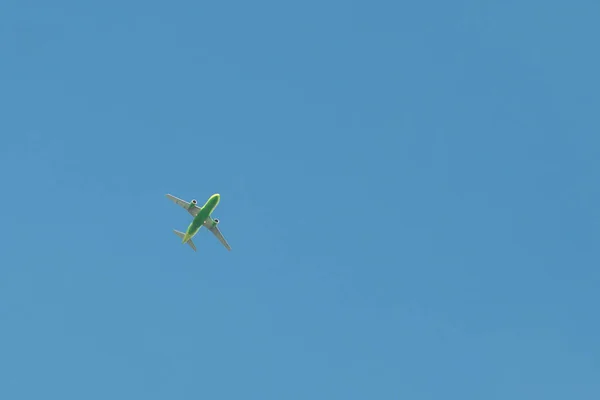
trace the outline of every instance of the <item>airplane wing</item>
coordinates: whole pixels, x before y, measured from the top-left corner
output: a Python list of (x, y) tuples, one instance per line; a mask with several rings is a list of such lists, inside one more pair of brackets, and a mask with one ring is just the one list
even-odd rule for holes
[(178, 198), (169, 194), (166, 194), (166, 197), (173, 201), (175, 203), (183, 208), (187, 211), (193, 216), (195, 217), (198, 213), (200, 211), (201, 207), (196, 206), (196, 205)]
[(218, 225), (214, 223), (214, 221), (211, 216), (205, 221), (204, 226), (210, 231), (211, 231), (224, 246), (227, 250), (231, 251), (231, 248), (223, 236), (218, 228)]

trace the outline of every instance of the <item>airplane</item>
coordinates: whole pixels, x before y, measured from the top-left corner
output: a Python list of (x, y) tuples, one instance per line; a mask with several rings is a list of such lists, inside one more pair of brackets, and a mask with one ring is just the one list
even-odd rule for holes
[(212, 194), (203, 206), (197, 206), (197, 200), (194, 199), (190, 202), (178, 198), (170, 194), (166, 194), (165, 196), (189, 212), (194, 218), (188, 227), (186, 233), (174, 230), (174, 233), (182, 239), (182, 244), (186, 243), (195, 251), (197, 251), (196, 247), (192, 240), (203, 225), (218, 238), (227, 250), (231, 251), (231, 248), (221, 233), (217, 226), (220, 220), (211, 218), (211, 214), (219, 203), (220, 199), (220, 194)]

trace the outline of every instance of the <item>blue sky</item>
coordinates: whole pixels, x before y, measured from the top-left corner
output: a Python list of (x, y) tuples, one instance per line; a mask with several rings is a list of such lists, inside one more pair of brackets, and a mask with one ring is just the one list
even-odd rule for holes
[[(600, 300), (599, 125), (600, 56), (597, 50), (599, 3), (595, 1), (301, 1), (160, 2), (132, 0), (95, 2), (5, 0), (0, 15), (0, 176), (2, 180), (0, 247), (0, 399), (344, 399), (596, 399), (600, 397), (600, 327), (597, 310)], [(233, 249), (229, 254), (206, 230), (196, 236), (197, 254), (181, 244), (171, 229), (185, 230), (191, 218), (163, 196), (167, 193), (203, 202), (215, 191), (223, 197), (214, 214)]]

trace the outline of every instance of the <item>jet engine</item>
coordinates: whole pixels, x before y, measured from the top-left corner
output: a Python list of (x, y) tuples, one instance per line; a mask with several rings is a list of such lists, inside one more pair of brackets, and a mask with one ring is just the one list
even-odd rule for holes
[(192, 201), (191, 199), (190, 205), (189, 203), (188, 210), (189, 210), (193, 209), (197, 204), (197, 200), (193, 199)]
[(219, 223), (219, 219), (214, 219), (214, 225), (213, 226), (217, 225)]

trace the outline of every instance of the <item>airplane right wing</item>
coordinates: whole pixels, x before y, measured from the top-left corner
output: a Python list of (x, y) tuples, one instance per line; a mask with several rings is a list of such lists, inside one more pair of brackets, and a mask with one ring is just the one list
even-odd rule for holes
[(218, 227), (218, 225), (210, 216), (204, 224), (205, 227), (214, 234), (227, 250), (231, 251), (231, 248), (223, 236)]

